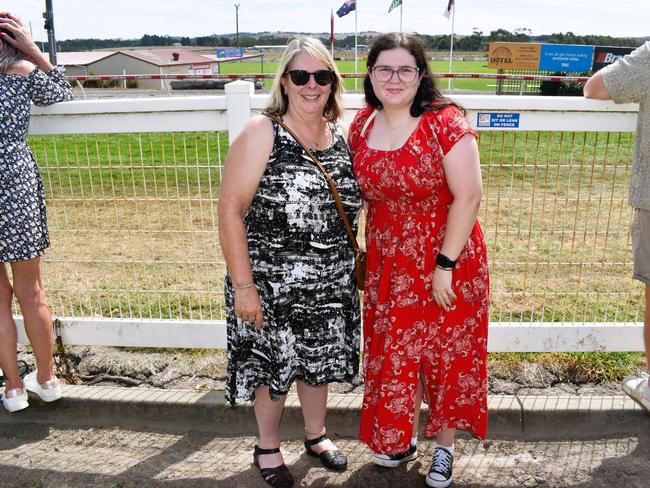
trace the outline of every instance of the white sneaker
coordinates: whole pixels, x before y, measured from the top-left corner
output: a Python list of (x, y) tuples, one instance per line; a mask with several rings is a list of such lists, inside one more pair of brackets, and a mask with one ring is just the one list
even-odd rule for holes
[(14, 412), (19, 411), (25, 409), (29, 406), (28, 402), (28, 398), (26, 389), (24, 388), (18, 388), (12, 389), (8, 391), (5, 390), (2, 398), (2, 402), (6, 410), (10, 412)]
[(650, 391), (649, 382), (650, 376), (648, 373), (644, 373), (640, 376), (629, 376), (624, 378), (622, 386), (625, 393), (629, 395), (633, 400), (650, 412)]
[(38, 383), (37, 378), (37, 371), (33, 371), (24, 377), (24, 383), (27, 390), (37, 395), (39, 398), (45, 402), (52, 402), (62, 398), (61, 389), (58, 380), (55, 378), (47, 381), (41, 384)]
[(397, 467), (406, 462), (416, 459), (418, 456), (417, 448), (415, 444), (411, 444), (408, 451), (398, 454), (392, 455), (378, 454), (374, 454), (372, 460), (373, 463), (384, 467)]

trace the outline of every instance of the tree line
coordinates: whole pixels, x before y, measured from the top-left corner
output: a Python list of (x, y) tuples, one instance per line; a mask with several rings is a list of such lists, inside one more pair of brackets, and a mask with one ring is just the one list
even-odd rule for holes
[[(282, 34), (263, 32), (261, 33), (240, 33), (238, 41), (235, 34), (215, 35), (194, 37), (184, 36), (162, 36), (145, 34), (139, 39), (77, 39), (58, 41), (58, 50), (63, 52), (130, 47), (172, 46), (176, 45), (189, 46), (251, 47), (257, 45), (284, 45), (295, 35), (308, 33), (290, 33)], [(529, 29), (523, 28), (510, 31), (501, 28), (486, 34), (476, 28), (471, 35), (454, 37), (454, 48), (460, 51), (487, 51), (489, 43), (496, 41), (519, 42), (531, 42), (634, 47), (640, 46), (648, 38), (618, 37), (595, 35), (577, 35), (571, 32), (534, 36)], [(425, 35), (419, 34), (428, 49), (445, 51), (450, 49), (450, 35)], [(349, 49), (354, 47), (354, 35), (349, 35), (342, 39), (335, 39), (335, 47), (341, 49)], [(368, 45), (378, 33), (368, 34), (358, 35), (358, 43)], [(329, 46), (329, 34), (321, 33), (314, 36), (321, 38), (325, 44)]]

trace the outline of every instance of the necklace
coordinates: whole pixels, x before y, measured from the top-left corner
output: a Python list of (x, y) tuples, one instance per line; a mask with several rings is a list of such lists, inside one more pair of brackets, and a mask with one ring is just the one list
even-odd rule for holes
[(304, 132), (293, 127), (292, 128), (297, 134), (300, 138), (310, 149), (319, 150), (329, 147), (330, 143), (330, 131), (326, 122), (323, 127), (319, 129), (319, 135), (315, 137), (306, 137)]

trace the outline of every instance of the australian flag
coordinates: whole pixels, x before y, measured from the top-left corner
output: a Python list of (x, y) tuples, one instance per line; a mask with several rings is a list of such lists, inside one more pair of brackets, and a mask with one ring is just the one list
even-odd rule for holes
[(336, 13), (338, 17), (342, 17), (346, 15), (352, 11), (356, 9), (356, 0), (346, 0), (342, 6), (336, 11)]

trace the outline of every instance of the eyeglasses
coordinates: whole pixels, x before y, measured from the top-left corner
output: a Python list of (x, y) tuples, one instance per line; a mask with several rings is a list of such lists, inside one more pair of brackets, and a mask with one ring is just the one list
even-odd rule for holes
[(308, 83), (311, 75), (313, 75), (317, 84), (321, 86), (326, 86), (334, 82), (334, 72), (330, 70), (318, 70), (314, 72), (310, 72), (297, 69), (299, 70), (290, 70), (285, 73), (289, 75), (293, 84), (297, 86), (303, 86)]
[(377, 81), (384, 82), (388, 82), (393, 78), (393, 74), (397, 73), (399, 81), (406, 83), (413, 82), (417, 77), (419, 71), (419, 67), (406, 66), (402, 66), (396, 69), (389, 66), (380, 65), (372, 67), (372, 72)]

